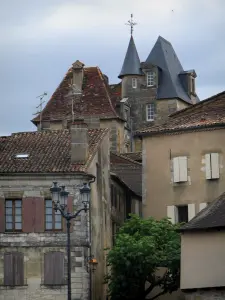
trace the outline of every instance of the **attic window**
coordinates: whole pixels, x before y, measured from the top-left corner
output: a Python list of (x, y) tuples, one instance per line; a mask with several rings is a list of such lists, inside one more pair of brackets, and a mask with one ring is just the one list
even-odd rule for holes
[(26, 153), (22, 154), (17, 154), (16, 153), (15, 158), (28, 158), (29, 156), (29, 154), (24, 154)]

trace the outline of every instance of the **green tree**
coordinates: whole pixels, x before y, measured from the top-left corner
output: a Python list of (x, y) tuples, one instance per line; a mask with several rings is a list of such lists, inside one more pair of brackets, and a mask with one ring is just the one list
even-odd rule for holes
[(180, 235), (176, 230), (179, 225), (174, 225), (167, 219), (163, 219), (158, 221), (153, 218), (146, 219), (142, 219), (135, 215), (131, 215), (130, 219), (126, 221), (119, 231), (116, 236), (115, 246), (109, 252), (107, 256), (108, 265), (110, 266), (110, 272), (106, 277), (106, 283), (108, 283), (109, 296), (114, 300), (143, 300), (147, 297), (152, 300), (157, 298), (161, 295), (175, 291), (179, 288), (180, 274)]

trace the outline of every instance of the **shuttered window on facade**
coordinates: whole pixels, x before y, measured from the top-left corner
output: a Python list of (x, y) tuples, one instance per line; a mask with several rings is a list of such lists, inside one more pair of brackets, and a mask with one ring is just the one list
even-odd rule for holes
[(13, 286), (20, 286), (24, 285), (24, 257), (23, 253), (16, 252), (13, 252), (9, 253), (5, 253), (4, 256), (4, 285)]
[(46, 231), (57, 230), (62, 230), (62, 218), (61, 214), (59, 210), (56, 212), (54, 209), (52, 200), (45, 200), (45, 229)]
[(6, 231), (22, 231), (22, 200), (5, 200), (5, 227)]
[(65, 275), (64, 258), (64, 253), (60, 252), (49, 252), (44, 254), (44, 285), (64, 285), (65, 283), (65, 278), (64, 273)]

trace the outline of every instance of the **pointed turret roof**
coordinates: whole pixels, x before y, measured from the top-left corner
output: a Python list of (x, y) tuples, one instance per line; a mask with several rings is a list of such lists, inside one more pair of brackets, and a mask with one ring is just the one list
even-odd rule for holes
[(159, 36), (146, 61), (146, 64), (151, 64), (156, 66), (160, 68), (161, 72), (160, 81), (161, 83), (158, 89), (158, 93), (157, 97), (158, 99), (167, 98), (179, 98), (185, 101), (185, 102), (192, 103), (191, 99), (185, 90), (182, 84), (181, 80), (179, 76), (184, 70), (170, 42)]
[(121, 78), (126, 75), (142, 75), (142, 73), (140, 67), (140, 61), (136, 47), (134, 41), (132, 34), (130, 40), (128, 47), (124, 61), (121, 71), (118, 77)]

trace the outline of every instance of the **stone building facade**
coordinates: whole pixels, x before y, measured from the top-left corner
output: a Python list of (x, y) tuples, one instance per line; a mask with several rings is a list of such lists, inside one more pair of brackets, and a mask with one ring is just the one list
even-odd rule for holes
[[(64, 130), (33, 132), (12, 134), (8, 137), (1, 137), (0, 180), (0, 299), (67, 299), (67, 281), (66, 229), (64, 220), (53, 211), (50, 190), (53, 181), (58, 181), (61, 185), (65, 185), (69, 193), (68, 206), (69, 211), (75, 211), (82, 207), (79, 187), (85, 182), (91, 182), (91, 199), (89, 213), (82, 213), (73, 223), (71, 233), (72, 295), (73, 299), (100, 299), (106, 299), (106, 289), (102, 283), (107, 269), (104, 248), (111, 247), (111, 232), (109, 178), (109, 129), (88, 129), (78, 124), (73, 126), (70, 130)], [(97, 259), (98, 265), (95, 274), (91, 272), (88, 262), (91, 254)]]

